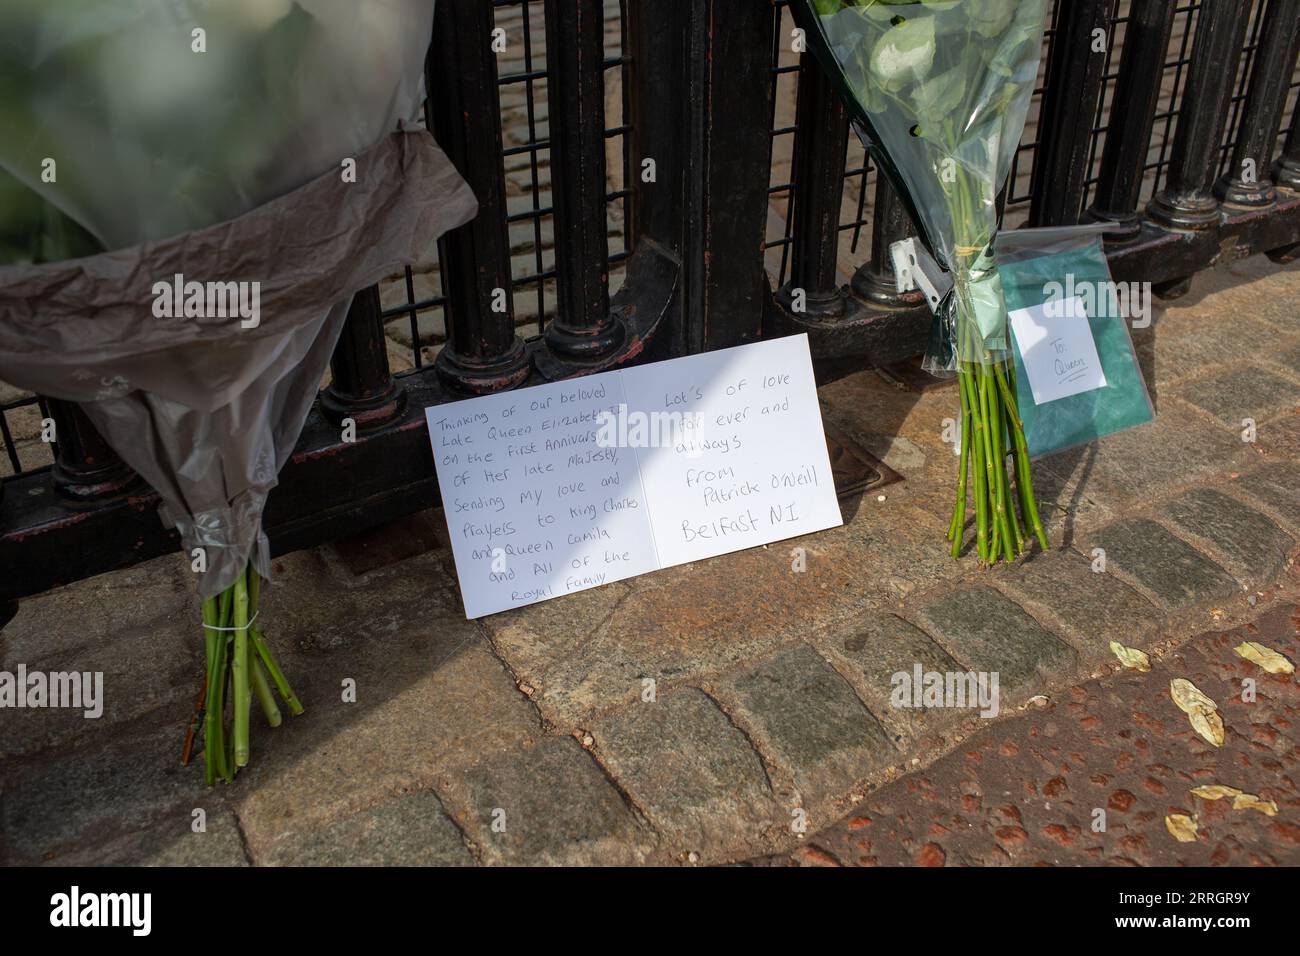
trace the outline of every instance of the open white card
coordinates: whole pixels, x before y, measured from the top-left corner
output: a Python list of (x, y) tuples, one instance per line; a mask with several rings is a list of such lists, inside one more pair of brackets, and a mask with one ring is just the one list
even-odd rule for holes
[(431, 407), (425, 411), (466, 615), (474, 618), (668, 567), (842, 525), (826, 446), (806, 334)]
[(1077, 296), (1070, 299), (1056, 300), (1009, 313), (1010, 323), (1026, 369), (1034, 403), (1037, 405), (1107, 386), (1083, 300)]

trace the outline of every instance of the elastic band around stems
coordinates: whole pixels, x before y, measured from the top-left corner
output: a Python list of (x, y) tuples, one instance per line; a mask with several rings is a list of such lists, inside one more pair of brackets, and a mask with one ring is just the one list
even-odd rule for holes
[(211, 625), (205, 623), (202, 625), (205, 629), (220, 632), (241, 632), (250, 629), (260, 613), (260, 608), (247, 623), (241, 627), (222, 627)]

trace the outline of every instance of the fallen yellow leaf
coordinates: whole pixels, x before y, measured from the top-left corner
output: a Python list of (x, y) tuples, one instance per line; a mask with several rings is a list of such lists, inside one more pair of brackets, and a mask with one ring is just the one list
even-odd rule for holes
[(1224, 742), (1224, 726), (1221, 718), (1217, 711), (1203, 708), (1199, 708), (1189, 712), (1188, 716), (1192, 728), (1206, 741), (1217, 747), (1221, 747)]
[(1178, 678), (1170, 681), (1171, 697), (1176, 705), (1188, 715), (1191, 726), (1200, 736), (1215, 746), (1222, 746), (1224, 739), (1224, 727), (1215, 702), (1186, 679)]
[(1255, 795), (1242, 793), (1234, 797), (1233, 810), (1248, 809), (1255, 809), (1271, 817), (1277, 814), (1277, 806), (1273, 801), (1261, 799)]
[(1170, 681), (1170, 690), (1173, 701), (1180, 709), (1189, 714), (1196, 709), (1205, 709), (1216, 710), (1217, 706), (1215, 702), (1201, 691), (1187, 679), (1177, 678)]
[(1143, 672), (1149, 672), (1151, 668), (1148, 655), (1137, 649), (1127, 647), (1113, 640), (1108, 646), (1123, 666)]
[(1190, 793), (1207, 800), (1218, 800), (1227, 797), (1236, 797), (1242, 795), (1243, 791), (1233, 787), (1217, 784), (1203, 785), (1192, 789)]
[(1183, 814), (1171, 814), (1166, 816), (1165, 823), (1168, 831), (1178, 842), (1195, 842), (1197, 838), (1197, 819)]
[(1256, 642), (1246, 641), (1234, 648), (1234, 652), (1243, 658), (1256, 664), (1269, 673), (1276, 674), (1291, 674), (1295, 672), (1294, 664), (1284, 656), (1262, 644)]

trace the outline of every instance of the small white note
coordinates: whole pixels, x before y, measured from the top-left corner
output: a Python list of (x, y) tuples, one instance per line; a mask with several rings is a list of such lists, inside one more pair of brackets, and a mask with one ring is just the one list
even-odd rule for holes
[(1107, 384), (1090, 326), (1084, 302), (1077, 296), (1070, 299), (1056, 300), (1009, 313), (1010, 324), (1026, 369), (1034, 403), (1038, 405), (1103, 387)]
[(472, 618), (594, 587), (650, 571), (842, 525), (821, 419), (807, 339), (805, 334), (432, 407), (425, 411), (466, 614)]

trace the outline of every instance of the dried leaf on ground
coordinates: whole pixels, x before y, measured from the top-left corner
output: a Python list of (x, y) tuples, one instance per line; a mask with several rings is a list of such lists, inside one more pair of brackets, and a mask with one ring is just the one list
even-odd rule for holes
[(1204, 709), (1217, 710), (1217, 704), (1188, 680), (1181, 678), (1177, 678), (1170, 681), (1170, 693), (1175, 704), (1186, 713), (1190, 713), (1196, 709)]
[(1264, 800), (1255, 795), (1242, 793), (1234, 797), (1233, 810), (1250, 809), (1255, 809), (1271, 817), (1276, 816), (1278, 809), (1274, 801)]
[(1203, 739), (1217, 747), (1222, 747), (1225, 735), (1223, 722), (1217, 711), (1202, 708), (1191, 711), (1188, 715), (1191, 726)]
[(1189, 792), (1206, 800), (1218, 800), (1227, 797), (1236, 797), (1243, 794), (1243, 791), (1233, 787), (1219, 784), (1197, 786)]
[(1224, 744), (1224, 726), (1215, 702), (1188, 680), (1177, 678), (1170, 681), (1170, 693), (1175, 704), (1188, 715), (1191, 726), (1203, 739), (1217, 747)]
[(1197, 819), (1183, 814), (1170, 814), (1165, 817), (1166, 828), (1177, 841), (1185, 843), (1197, 841)]
[(1143, 672), (1151, 671), (1150, 661), (1148, 655), (1137, 649), (1125, 646), (1113, 640), (1109, 645), (1111, 650), (1123, 666)]
[(1294, 664), (1283, 655), (1257, 642), (1247, 641), (1234, 648), (1234, 652), (1239, 656), (1258, 665), (1267, 672), (1273, 674), (1291, 674), (1295, 672)]

